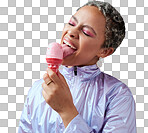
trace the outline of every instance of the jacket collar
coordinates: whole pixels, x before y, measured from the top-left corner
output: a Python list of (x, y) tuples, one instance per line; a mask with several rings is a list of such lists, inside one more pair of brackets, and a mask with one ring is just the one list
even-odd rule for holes
[[(62, 65), (63, 69), (61, 73), (68, 79), (71, 80), (72, 77), (77, 76), (82, 82), (90, 80), (97, 76), (101, 73), (100, 68), (95, 64), (93, 65), (85, 66), (81, 67), (75, 66), (74, 68), (74, 66), (70, 68), (66, 67), (67, 66), (63, 66)], [(76, 67), (77, 69), (77, 75), (75, 75), (74, 71)]]

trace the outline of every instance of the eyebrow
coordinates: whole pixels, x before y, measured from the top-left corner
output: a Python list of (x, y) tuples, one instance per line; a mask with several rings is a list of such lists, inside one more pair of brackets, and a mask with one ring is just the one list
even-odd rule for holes
[[(95, 31), (92, 27), (88, 25), (84, 25), (84, 27), (90, 28), (93, 32), (96, 36), (97, 35)], [(76, 17), (72, 15), (72, 17), (78, 24), (78, 21)]]

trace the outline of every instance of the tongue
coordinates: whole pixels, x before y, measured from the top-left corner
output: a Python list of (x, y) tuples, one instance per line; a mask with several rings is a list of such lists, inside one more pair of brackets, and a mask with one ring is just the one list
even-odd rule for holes
[(73, 49), (65, 44), (62, 44), (63, 54), (63, 58), (65, 58), (65, 57), (70, 55), (74, 53), (76, 50)]

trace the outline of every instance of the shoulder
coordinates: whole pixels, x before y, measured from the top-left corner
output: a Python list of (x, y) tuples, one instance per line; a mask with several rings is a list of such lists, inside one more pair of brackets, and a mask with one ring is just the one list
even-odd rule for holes
[(101, 72), (99, 77), (98, 75), (99, 80), (103, 81), (102, 82), (103, 88), (104, 86), (104, 91), (106, 95), (106, 96), (113, 95), (119, 93), (124, 93), (124, 95), (128, 95), (132, 96), (132, 94), (129, 88), (126, 84), (115, 77), (103, 72)]
[(101, 77), (104, 81), (105, 82), (111, 84), (116, 84), (114, 83), (123, 84), (121, 83), (126, 84), (124, 83), (115, 77), (109, 74), (102, 72), (101, 71), (100, 79)]
[[(126, 109), (124, 108), (132, 110), (134, 113), (135, 109), (135, 102), (134, 98), (130, 89), (126, 84), (114, 77), (110, 75), (103, 72), (102, 71), (100, 78), (101, 78), (103, 83), (102, 82), (103, 86), (103, 93), (105, 97), (105, 104), (107, 108), (108, 106), (108, 109), (116, 110), (120, 109), (118, 110)], [(117, 108), (120, 107), (122, 108)]]

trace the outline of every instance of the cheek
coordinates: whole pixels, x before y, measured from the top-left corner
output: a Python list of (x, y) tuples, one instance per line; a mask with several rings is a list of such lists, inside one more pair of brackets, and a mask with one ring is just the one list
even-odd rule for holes
[(85, 51), (90, 51), (88, 52), (92, 53), (98, 50), (99, 49), (99, 45), (95, 42), (97, 41), (92, 39), (87, 40), (89, 39), (85, 39), (85, 41), (84, 39), (81, 46), (81, 50), (82, 49)]
[(86, 40), (83, 44), (82, 46), (81, 44), (80, 51), (81, 57), (82, 55), (85, 59), (87, 57), (89, 59), (93, 58), (98, 54), (99, 48), (98, 44), (95, 42), (93, 44), (91, 40), (90, 43), (87, 41)]
[(89, 60), (95, 57), (93, 56), (96, 56), (96, 52), (97, 53), (95, 49), (91, 47), (81, 47), (81, 48), (78, 53), (79, 56), (77, 57), (84, 59)]

